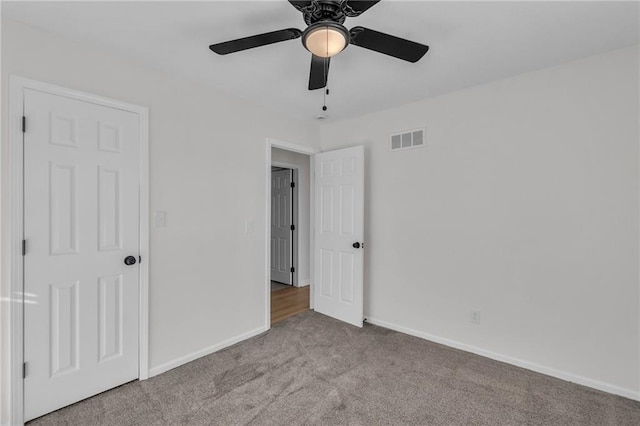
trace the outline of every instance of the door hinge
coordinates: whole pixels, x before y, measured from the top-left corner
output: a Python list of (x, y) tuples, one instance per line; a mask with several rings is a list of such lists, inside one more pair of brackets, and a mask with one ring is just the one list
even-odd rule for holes
[(27, 362), (24, 362), (23, 365), (23, 379), (27, 377)]
[(295, 268), (293, 267), (291, 267), (290, 270), (291, 273), (295, 272)]
[(26, 254), (26, 240), (23, 239), (22, 242), (22, 255), (25, 256)]
[(290, 184), (291, 188), (294, 188), (295, 186), (295, 182), (291, 182)]
[(293, 232), (295, 229), (295, 225), (292, 224), (290, 227), (290, 228)]
[(25, 133), (26, 131), (26, 116), (22, 116), (22, 132)]

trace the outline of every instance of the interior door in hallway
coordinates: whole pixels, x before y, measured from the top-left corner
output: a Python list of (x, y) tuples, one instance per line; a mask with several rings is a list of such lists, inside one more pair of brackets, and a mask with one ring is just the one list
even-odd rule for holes
[(28, 89), (23, 97), (27, 127), (24, 136), (25, 173), (24, 178), (24, 237), (26, 241), (26, 254), (24, 258), (24, 290), (25, 294), (24, 323), (26, 376), (24, 380), (25, 419), (29, 420), (135, 379), (138, 375), (139, 243), (139, 117), (134, 113)]
[(292, 231), (291, 227), (293, 223), (292, 218), (292, 176), (293, 170), (284, 170), (273, 171), (271, 177), (271, 280), (291, 285), (292, 281)]
[(363, 316), (364, 185), (364, 146), (355, 147), (315, 154), (315, 182), (314, 186), (315, 208), (314, 281), (314, 309), (319, 312), (362, 328)]

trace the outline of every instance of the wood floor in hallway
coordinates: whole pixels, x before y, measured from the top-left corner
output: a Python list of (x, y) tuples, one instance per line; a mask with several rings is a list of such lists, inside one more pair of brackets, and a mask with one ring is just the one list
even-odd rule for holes
[(310, 304), (310, 286), (306, 286), (302, 287), (294, 287), (286, 288), (271, 292), (271, 326), (290, 317), (309, 310)]

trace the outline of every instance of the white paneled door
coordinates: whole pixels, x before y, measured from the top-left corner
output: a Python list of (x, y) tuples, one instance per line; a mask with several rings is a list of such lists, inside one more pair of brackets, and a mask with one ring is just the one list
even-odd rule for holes
[(24, 178), (24, 235), (26, 242), (24, 265), (25, 308), (24, 313), (25, 419), (29, 420), (137, 378), (138, 374), (139, 242), (139, 117), (134, 113), (27, 89), (24, 96), (24, 109), (27, 125), (24, 142), (25, 173)]
[(364, 146), (350, 148), (315, 154), (315, 224), (314, 309), (319, 312), (362, 328), (363, 318), (363, 271), (364, 205)]
[(291, 227), (292, 223), (292, 170), (280, 170), (272, 172), (271, 183), (271, 280), (287, 284), (292, 284), (292, 231)]

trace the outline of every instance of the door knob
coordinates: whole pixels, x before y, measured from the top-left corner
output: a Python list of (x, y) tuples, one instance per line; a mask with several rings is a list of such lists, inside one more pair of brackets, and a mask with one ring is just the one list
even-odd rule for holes
[(136, 262), (136, 258), (133, 256), (128, 256), (124, 259), (124, 263), (129, 266), (132, 265), (134, 265)]
[(361, 247), (361, 244), (359, 242), (355, 242), (354, 244), (353, 242), (353, 247), (357, 249)]

